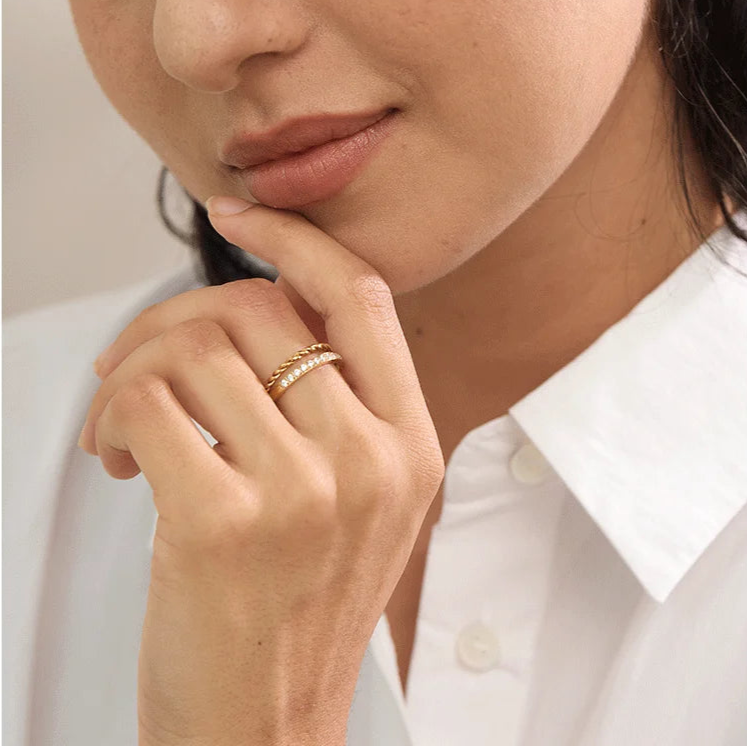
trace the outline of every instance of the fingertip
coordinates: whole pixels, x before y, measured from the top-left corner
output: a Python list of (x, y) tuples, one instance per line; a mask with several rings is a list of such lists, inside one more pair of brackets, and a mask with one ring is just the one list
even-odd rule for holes
[(256, 204), (233, 196), (223, 196), (213, 195), (206, 200), (205, 207), (210, 217), (222, 217), (234, 215), (241, 213), (252, 207), (256, 206)]

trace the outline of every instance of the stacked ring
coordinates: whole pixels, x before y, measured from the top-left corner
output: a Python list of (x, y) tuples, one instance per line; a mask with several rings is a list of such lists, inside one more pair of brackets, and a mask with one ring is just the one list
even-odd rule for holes
[[(271, 397), (275, 401), (296, 381), (310, 371), (326, 363), (335, 363), (339, 368), (342, 358), (339, 354), (333, 352), (330, 345), (326, 343), (316, 343), (305, 348), (292, 355), (277, 368), (264, 384), (265, 389)], [(306, 355), (311, 354), (319, 351), (319, 354), (300, 363), (281, 379), (282, 373)]]

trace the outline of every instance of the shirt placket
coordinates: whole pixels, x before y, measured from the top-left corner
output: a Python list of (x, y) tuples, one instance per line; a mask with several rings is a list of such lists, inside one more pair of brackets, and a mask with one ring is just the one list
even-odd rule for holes
[(472, 449), (468, 439), (453, 454), (444, 488), (444, 505), (440, 519), (433, 529), (427, 557), (406, 696), (406, 705), (410, 729), (416, 744), (519, 744), (531, 677), (535, 643), (544, 612), (556, 529), (565, 492), (560, 481), (533, 445), (516, 431), (516, 442), (503, 440), (497, 462), (485, 463), (485, 449)]

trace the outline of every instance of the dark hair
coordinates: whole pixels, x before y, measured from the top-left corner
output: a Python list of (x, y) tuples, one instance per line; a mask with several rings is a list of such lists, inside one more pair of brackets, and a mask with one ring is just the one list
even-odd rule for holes
[[(684, 154), (684, 138), (689, 135), (704, 169), (708, 186), (723, 215), (725, 224), (734, 235), (747, 242), (747, 232), (734, 222), (726, 201), (737, 211), (747, 207), (747, 0), (651, 0), (656, 3), (652, 18), (664, 67), (674, 84), (675, 98), (671, 139), (680, 185), (685, 198), (690, 223), (704, 243), (708, 238), (693, 209)], [(194, 248), (199, 260), (198, 269), (205, 285), (217, 285), (242, 278), (263, 277), (274, 280), (278, 274), (276, 269), (229, 243), (214, 230), (202, 205), (187, 195), (192, 205), (191, 232), (180, 231), (169, 218), (164, 207), (164, 189), (167, 170), (164, 166), (159, 177), (157, 200), (161, 217), (171, 232)]]

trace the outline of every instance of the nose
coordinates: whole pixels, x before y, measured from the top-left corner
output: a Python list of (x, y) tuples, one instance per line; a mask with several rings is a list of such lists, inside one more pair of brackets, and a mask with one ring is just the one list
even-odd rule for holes
[(256, 55), (290, 52), (302, 44), (308, 32), (309, 23), (295, 0), (182, 0), (156, 0), (153, 21), (153, 35), (156, 54), (164, 70), (171, 76), (197, 91), (219, 93), (233, 89), (240, 81), (239, 69), (247, 59)]

